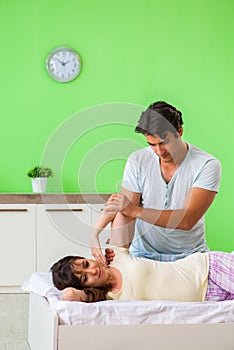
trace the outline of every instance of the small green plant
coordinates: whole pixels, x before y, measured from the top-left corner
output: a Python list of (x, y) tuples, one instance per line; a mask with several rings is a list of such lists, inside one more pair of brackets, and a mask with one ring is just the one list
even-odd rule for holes
[(53, 175), (53, 173), (51, 169), (47, 167), (41, 166), (36, 166), (30, 170), (27, 174), (28, 176), (32, 178), (45, 177), (45, 178), (52, 177)]

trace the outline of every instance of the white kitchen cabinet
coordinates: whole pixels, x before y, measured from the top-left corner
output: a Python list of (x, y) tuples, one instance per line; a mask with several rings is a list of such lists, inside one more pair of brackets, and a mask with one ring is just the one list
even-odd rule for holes
[(36, 258), (35, 254), (36, 238), (36, 218), (35, 214), (36, 208), (35, 204), (0, 204), (0, 234), (1, 238), (0, 253), (0, 291), (7, 292), (16, 287), (20, 290), (21, 285), (36, 269)]
[(89, 257), (91, 257), (90, 248), (89, 246), (91, 229), (91, 206), (87, 204), (51, 204), (49, 205), (37, 205), (37, 271), (47, 271), (55, 261), (64, 256), (69, 255), (79, 255)]
[[(21, 286), (25, 280), (31, 276), (36, 271), (48, 271), (54, 262), (66, 255), (78, 255), (92, 258), (90, 247), (90, 235), (97, 219), (103, 208), (103, 204), (14, 204), (0, 204), (0, 229), (1, 235), (0, 258), (0, 292), (22, 292)], [(110, 237), (110, 225), (106, 228), (100, 236), (101, 244), (103, 251), (106, 246), (105, 242)]]

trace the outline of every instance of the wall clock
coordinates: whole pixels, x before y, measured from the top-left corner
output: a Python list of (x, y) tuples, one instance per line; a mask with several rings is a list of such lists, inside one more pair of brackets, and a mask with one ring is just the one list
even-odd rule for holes
[(62, 82), (68, 82), (73, 80), (79, 75), (81, 68), (81, 61), (80, 57), (78, 53), (72, 49), (67, 47), (60, 47), (50, 52), (47, 58), (46, 63), (46, 67), (48, 72), (51, 77), (57, 81)]

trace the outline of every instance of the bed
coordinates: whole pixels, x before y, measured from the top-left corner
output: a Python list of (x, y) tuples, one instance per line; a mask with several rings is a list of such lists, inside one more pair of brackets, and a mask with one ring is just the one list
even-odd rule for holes
[(51, 274), (46, 272), (36, 272), (22, 286), (23, 290), (30, 293), (29, 314), (29, 330), (28, 339), (31, 350), (72, 350), (83, 349), (92, 350), (141, 350), (145, 347), (152, 349), (169, 350), (173, 349), (188, 350), (202, 349), (223, 350), (234, 350), (234, 301), (193, 303), (186, 303), (170, 301), (106, 301), (90, 304), (75, 302), (66, 302), (61, 300), (61, 292), (54, 287), (51, 278)]

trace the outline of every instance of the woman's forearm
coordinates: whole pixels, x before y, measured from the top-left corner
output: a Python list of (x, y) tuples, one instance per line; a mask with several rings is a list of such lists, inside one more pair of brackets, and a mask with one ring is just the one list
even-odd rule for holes
[(102, 251), (100, 243), (99, 236), (100, 234), (107, 225), (114, 220), (116, 213), (108, 213), (102, 212), (100, 216), (98, 218), (92, 230), (90, 241), (90, 243), (92, 255), (95, 259), (96, 260), (100, 261), (104, 264), (106, 265), (107, 263)]
[(110, 213), (102, 212), (99, 216), (93, 228), (92, 232), (92, 236), (96, 237), (100, 236), (99, 235), (102, 231), (109, 223), (113, 221), (116, 215), (116, 213)]
[(79, 290), (72, 287), (68, 287), (63, 291), (62, 296), (62, 300), (67, 301), (75, 301), (88, 302), (88, 297), (86, 293), (82, 290)]

